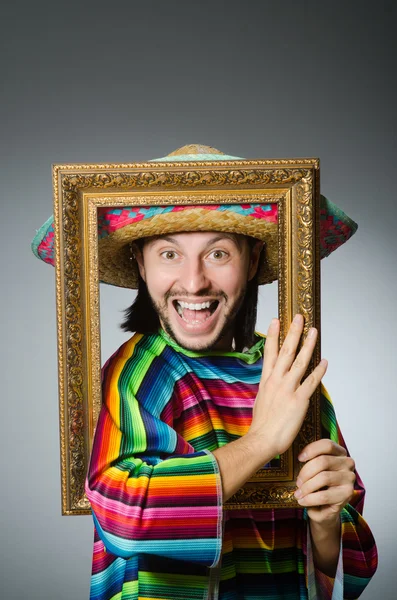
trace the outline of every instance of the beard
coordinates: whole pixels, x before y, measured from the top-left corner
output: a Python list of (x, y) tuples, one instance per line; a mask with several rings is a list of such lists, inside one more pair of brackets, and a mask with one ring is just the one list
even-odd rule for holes
[(232, 344), (236, 318), (243, 304), (248, 286), (245, 285), (238, 296), (231, 305), (227, 295), (223, 292), (212, 292), (208, 290), (204, 290), (195, 296), (195, 298), (204, 297), (209, 295), (214, 298), (222, 298), (225, 300), (222, 318), (225, 320), (221, 329), (212, 339), (205, 341), (187, 342), (180, 337), (175, 331), (171, 324), (168, 314), (169, 299), (173, 297), (187, 296), (186, 292), (182, 291), (176, 292), (168, 292), (164, 297), (163, 302), (155, 302), (149, 293), (151, 303), (159, 318), (161, 325), (165, 331), (178, 345), (187, 350), (192, 351), (209, 351), (226, 339), (230, 338), (230, 345)]

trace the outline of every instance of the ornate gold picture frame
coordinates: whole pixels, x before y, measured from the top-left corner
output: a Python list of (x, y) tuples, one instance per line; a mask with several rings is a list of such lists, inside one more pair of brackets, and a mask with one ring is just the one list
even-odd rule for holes
[[(315, 326), (320, 331), (319, 175), (319, 161), (315, 159), (288, 159), (284, 160), (239, 160), (215, 162), (187, 162), (84, 165), (54, 165), (53, 170), (59, 383), (62, 488), (62, 512), (67, 515), (88, 514), (91, 509), (84, 493), (84, 484), (95, 427), (101, 404), (100, 310), (99, 297), (97, 211), (102, 206), (142, 206), (176, 204), (187, 205), (199, 196), (200, 204), (265, 203), (278, 203), (278, 300), (281, 325), (280, 346), (284, 339), (294, 314), (301, 313), (305, 317), (304, 339), (310, 327)], [(311, 399), (310, 407), (300, 432), (292, 448), (280, 457), (276, 467), (264, 468), (225, 504), (229, 509), (299, 507), (293, 495), (299, 470), (297, 455), (304, 446), (320, 437), (319, 388)], [(320, 360), (320, 334), (309, 370), (313, 370)]]

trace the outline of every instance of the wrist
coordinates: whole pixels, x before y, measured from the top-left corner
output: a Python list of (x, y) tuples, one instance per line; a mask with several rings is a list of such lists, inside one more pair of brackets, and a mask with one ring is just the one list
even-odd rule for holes
[(308, 512), (311, 533), (320, 536), (327, 536), (333, 533), (339, 532), (341, 527), (340, 512), (325, 519), (314, 519), (310, 517), (310, 512)]
[(334, 578), (336, 573), (340, 550), (341, 536), (341, 526), (340, 517), (338, 513), (337, 517), (330, 518), (323, 522), (314, 521), (309, 519), (309, 525), (313, 551), (313, 559), (315, 567), (329, 577)]
[(259, 464), (258, 469), (263, 465), (271, 461), (278, 453), (275, 447), (271, 443), (266, 434), (262, 431), (256, 431), (250, 429), (243, 437), (246, 443), (252, 451), (252, 452), (258, 459)]

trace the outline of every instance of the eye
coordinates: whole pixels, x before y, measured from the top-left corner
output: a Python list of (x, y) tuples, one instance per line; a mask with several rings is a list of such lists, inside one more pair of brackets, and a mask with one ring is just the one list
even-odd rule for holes
[(227, 255), (227, 253), (225, 251), (217, 249), (217, 250), (212, 251), (210, 255), (211, 256), (216, 260), (220, 260), (226, 257)]
[(175, 251), (169, 250), (168, 250), (161, 253), (161, 256), (167, 260), (173, 260), (175, 259), (177, 255)]

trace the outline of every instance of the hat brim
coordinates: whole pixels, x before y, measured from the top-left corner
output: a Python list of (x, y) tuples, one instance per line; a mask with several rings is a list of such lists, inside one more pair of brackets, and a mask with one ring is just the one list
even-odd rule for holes
[[(224, 205), (220, 207), (162, 207), (110, 209), (103, 215), (98, 218), (99, 275), (102, 282), (122, 287), (138, 288), (138, 272), (136, 263), (131, 254), (131, 243), (140, 238), (185, 231), (217, 231), (247, 235), (265, 242), (259, 263), (258, 279), (260, 284), (270, 283), (278, 278), (278, 234), (277, 211), (269, 205), (229, 206)], [(326, 257), (347, 241), (357, 231), (357, 224), (332, 202), (320, 195), (320, 258)], [(149, 161), (155, 163), (178, 161), (217, 161), (234, 160), (239, 157), (226, 155), (214, 148), (198, 144), (183, 146), (167, 156)], [(46, 262), (54, 265), (54, 220), (50, 218), (38, 231), (32, 243), (32, 249), (36, 256)]]
[(101, 281), (121, 287), (138, 288), (138, 274), (137, 265), (131, 253), (131, 243), (138, 239), (180, 232), (213, 231), (245, 235), (265, 242), (265, 246), (258, 269), (258, 284), (270, 283), (278, 278), (278, 222), (272, 222), (250, 216), (243, 215), (227, 210), (220, 212), (206, 208), (193, 208), (171, 213), (160, 213), (149, 219), (128, 224), (99, 240), (98, 244), (99, 268), (99, 277)]
[[(278, 278), (278, 232), (277, 213), (266, 210), (272, 205), (250, 206), (250, 210), (244, 210), (248, 207), (232, 205), (219, 207), (153, 207), (148, 210), (124, 207), (124, 213), (134, 213), (133, 219), (111, 208), (104, 216), (104, 226), (99, 217), (98, 239), (99, 271), (100, 281), (108, 284), (135, 289), (138, 285), (138, 274), (136, 262), (131, 259), (131, 243), (140, 238), (186, 231), (218, 231), (243, 234), (265, 242), (258, 269), (258, 280), (260, 284), (270, 283)], [(328, 256), (348, 240), (357, 231), (357, 224), (332, 202), (320, 196), (320, 259)], [(49, 218), (38, 231), (32, 243), (32, 249), (37, 257), (54, 266), (54, 227), (53, 218)]]

